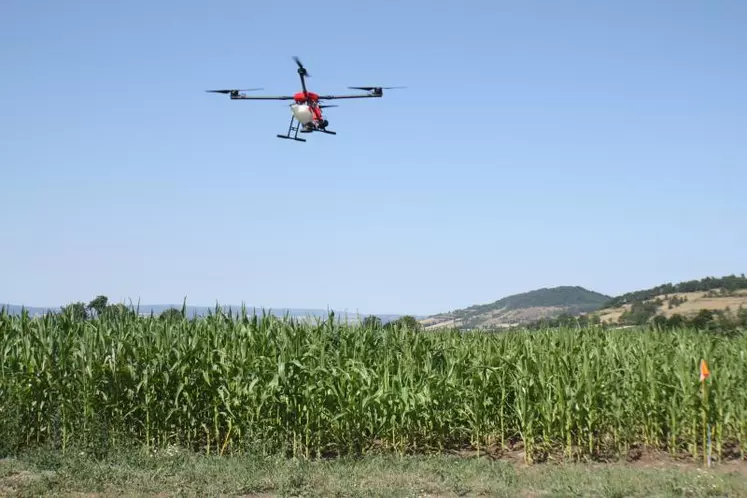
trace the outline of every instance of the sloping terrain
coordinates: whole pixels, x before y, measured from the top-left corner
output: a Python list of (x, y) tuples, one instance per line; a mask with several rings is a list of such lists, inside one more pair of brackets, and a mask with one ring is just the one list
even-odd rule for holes
[(740, 307), (747, 308), (747, 290), (728, 291), (717, 289), (708, 291), (682, 292), (667, 294), (661, 294), (642, 301), (638, 301), (620, 306), (600, 310), (595, 313), (600, 319), (602, 323), (617, 324), (625, 312), (630, 313), (634, 303), (639, 302), (646, 304), (651, 303), (656, 305), (655, 314), (669, 318), (676, 313), (685, 317), (691, 317), (697, 314), (702, 309), (718, 311), (729, 311), (733, 314), (737, 313)]
[(468, 308), (431, 316), (420, 321), (428, 329), (455, 326), (465, 328), (507, 327), (513, 325), (529, 323), (544, 318), (553, 318), (565, 313), (572, 314), (586, 313), (597, 310), (612, 298), (603, 294), (585, 289), (579, 286), (560, 286), (552, 288), (543, 288), (524, 293), (509, 296), (492, 303), (472, 306)]
[(599, 318), (601, 322), (614, 325), (635, 325), (664, 320), (672, 321), (672, 317), (692, 319), (699, 315), (705, 317), (717, 315), (727, 320), (734, 317), (740, 322), (746, 317), (743, 309), (747, 308), (747, 278), (744, 274), (738, 275), (732, 274), (721, 277), (706, 277), (699, 280), (690, 280), (674, 284), (668, 283), (651, 288), (626, 293), (616, 297), (605, 304), (593, 315)]

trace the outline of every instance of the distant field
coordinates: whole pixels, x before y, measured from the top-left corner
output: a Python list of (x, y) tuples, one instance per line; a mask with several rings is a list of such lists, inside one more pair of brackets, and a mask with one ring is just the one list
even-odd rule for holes
[[(692, 292), (673, 293), (668, 295), (659, 295), (649, 301), (658, 299), (662, 300), (662, 305), (659, 306), (657, 313), (667, 317), (669, 317), (676, 313), (683, 315), (691, 315), (696, 313), (702, 309), (721, 310), (729, 309), (733, 312), (736, 312), (740, 306), (747, 308), (747, 290), (739, 290), (728, 296), (712, 296), (711, 293), (702, 291)], [(606, 309), (597, 313), (603, 322), (612, 323), (617, 323), (623, 312), (630, 309), (632, 305), (628, 304), (621, 307)], [(686, 301), (673, 307), (670, 310), (669, 305), (675, 296), (679, 299), (685, 299)]]

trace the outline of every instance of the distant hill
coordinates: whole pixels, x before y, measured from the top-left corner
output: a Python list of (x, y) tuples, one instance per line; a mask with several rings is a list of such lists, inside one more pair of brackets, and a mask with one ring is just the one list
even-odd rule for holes
[(545, 318), (552, 318), (565, 314), (573, 314), (587, 313), (597, 310), (612, 299), (611, 297), (579, 286), (560, 286), (552, 288), (543, 288), (509, 296), (488, 304), (477, 305), (451, 312), (430, 316), (420, 321), (427, 328), (449, 327), (455, 325), (462, 328), (504, 327), (529, 323)]

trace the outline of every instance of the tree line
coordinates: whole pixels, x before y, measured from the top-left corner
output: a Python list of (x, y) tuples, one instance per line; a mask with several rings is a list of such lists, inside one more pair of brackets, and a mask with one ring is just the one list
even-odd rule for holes
[[(110, 304), (107, 296), (102, 295), (98, 295), (87, 304), (82, 301), (77, 301), (61, 307), (61, 313), (70, 315), (78, 320), (87, 320), (97, 317), (117, 315), (121, 316), (128, 315), (137, 315), (137, 312), (132, 307), (128, 307), (121, 303)], [(183, 311), (175, 308), (168, 308), (159, 314), (158, 317), (165, 320), (176, 317), (182, 318), (185, 316)]]
[[(86, 304), (84, 301), (77, 301), (61, 307), (61, 313), (71, 315), (78, 320), (87, 320), (99, 316), (119, 314), (118, 315), (128, 314), (136, 315), (136, 311), (120, 303), (114, 304), (110, 304), (107, 296), (99, 295)], [(379, 316), (370, 315), (365, 317), (361, 324), (365, 327), (391, 329), (397, 327), (405, 327), (411, 330), (422, 330), (422, 324), (414, 317), (410, 315), (403, 316), (384, 324)], [(159, 319), (164, 320), (181, 319), (185, 317), (184, 311), (173, 307), (166, 309), (157, 315)]]
[(362, 326), (366, 328), (377, 328), (392, 329), (398, 327), (403, 327), (412, 330), (421, 330), (423, 327), (421, 323), (414, 317), (409, 315), (402, 316), (395, 320), (390, 321), (384, 324), (380, 317), (373, 315), (369, 315), (363, 319)]

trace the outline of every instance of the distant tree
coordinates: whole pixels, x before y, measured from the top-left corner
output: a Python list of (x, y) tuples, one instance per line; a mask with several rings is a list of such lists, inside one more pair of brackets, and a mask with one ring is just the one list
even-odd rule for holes
[(706, 309), (701, 309), (694, 318), (690, 321), (692, 326), (698, 329), (705, 330), (711, 328), (711, 325), (714, 321), (714, 310)]
[(554, 319), (550, 319), (549, 323), (551, 327), (574, 327), (578, 325), (577, 318), (568, 312), (563, 312)]
[(104, 311), (107, 307), (108, 302), (108, 298), (104, 295), (100, 295), (90, 301), (87, 307), (90, 310), (94, 310), (99, 317)]
[(81, 302), (74, 302), (60, 308), (63, 314), (69, 314), (76, 320), (86, 320), (88, 317), (88, 312), (85, 303)]
[(405, 315), (399, 319), (400, 323), (408, 328), (413, 330), (417, 330), (421, 328), (420, 322), (414, 317), (409, 315)]
[(622, 313), (619, 319), (619, 323), (626, 325), (644, 325), (657, 314), (658, 305), (653, 302), (648, 302), (634, 301), (630, 309)]
[(397, 326), (405, 327), (410, 330), (420, 330), (423, 326), (414, 317), (409, 315), (406, 315), (401, 317), (396, 320), (387, 323), (387, 328), (393, 328)]
[(744, 308), (741, 304), (737, 312), (737, 320), (739, 325), (743, 327), (747, 327), (747, 308)]
[(672, 309), (679, 306), (688, 300), (684, 297), (680, 297), (676, 295), (674, 295), (669, 302), (668, 309)]
[(365, 317), (361, 325), (366, 328), (379, 328), (382, 324), (382, 320), (378, 316), (372, 315), (368, 315), (370, 316)]
[(732, 313), (728, 306), (725, 310), (719, 310), (715, 312), (716, 316), (714, 320), (716, 327), (722, 331), (727, 332), (731, 332), (736, 330), (740, 326), (739, 319), (738, 315)]
[(663, 315), (657, 315), (653, 318), (652, 322), (654, 326), (661, 330), (667, 329), (669, 326), (669, 322), (667, 318)]
[(159, 319), (164, 321), (179, 320), (183, 319), (184, 315), (182, 314), (181, 310), (174, 308), (168, 308), (159, 315)]
[(668, 327), (673, 328), (681, 328), (687, 325), (685, 317), (681, 314), (675, 313), (667, 320)]

